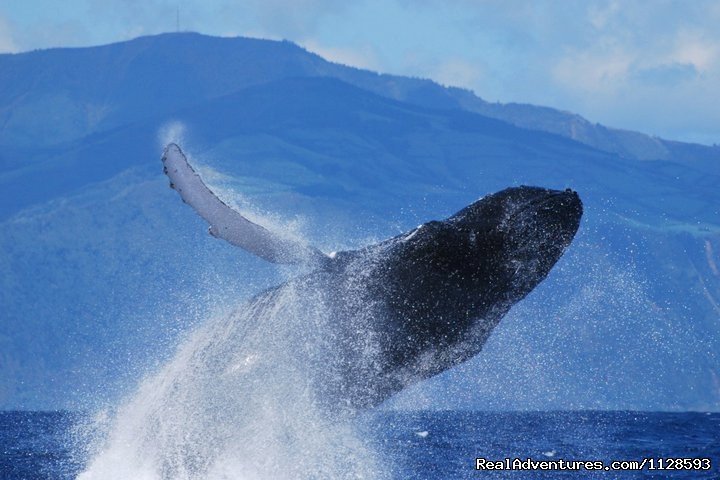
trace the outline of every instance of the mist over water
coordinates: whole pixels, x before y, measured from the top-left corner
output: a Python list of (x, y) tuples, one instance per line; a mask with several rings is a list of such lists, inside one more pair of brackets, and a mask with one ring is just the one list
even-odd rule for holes
[(247, 304), (209, 319), (179, 347), (174, 358), (158, 372), (144, 380), (135, 395), (118, 410), (100, 447), (79, 479), (232, 479), (379, 478), (375, 455), (356, 431), (351, 417), (328, 410), (316, 396), (317, 382), (323, 382), (324, 360), (332, 356), (333, 343), (327, 323), (332, 321), (320, 295), (308, 295), (308, 288), (299, 292), (294, 282), (282, 288), (262, 294)]

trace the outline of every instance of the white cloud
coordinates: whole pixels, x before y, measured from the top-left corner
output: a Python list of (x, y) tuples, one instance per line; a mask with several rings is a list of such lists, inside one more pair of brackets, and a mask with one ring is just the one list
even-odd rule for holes
[(720, 34), (706, 22), (700, 21), (703, 11), (694, 12), (696, 22), (689, 26), (684, 18), (669, 18), (677, 13), (667, 9), (662, 16), (634, 30), (628, 28), (628, 23), (635, 24), (635, 17), (640, 11), (624, 12), (626, 19), (618, 24), (609, 21), (604, 24), (604, 30), (596, 32), (591, 41), (580, 47), (566, 49), (551, 62), (549, 73), (562, 101), (561, 107), (581, 114), (593, 121), (598, 121), (607, 125), (637, 130), (669, 138), (718, 143), (720, 133), (715, 126), (720, 124), (720, 111), (714, 106), (720, 103)]
[(595, 94), (600, 93), (612, 93), (625, 83), (636, 57), (621, 47), (617, 47), (611, 51), (604, 52), (586, 51), (573, 52), (559, 59), (552, 69), (551, 74), (561, 87), (569, 90)]
[(483, 72), (481, 67), (477, 64), (459, 58), (455, 58), (446, 61), (437, 66), (433, 71), (428, 72), (430, 77), (434, 80), (446, 86), (453, 86), (462, 87), (475, 90), (480, 83), (483, 76)]
[(309, 39), (299, 42), (304, 48), (319, 55), (327, 60), (345, 65), (377, 71), (380, 70), (378, 59), (374, 49), (370, 46), (361, 46), (356, 48), (338, 47), (329, 47), (320, 43), (316, 40), (312, 39)]
[(670, 60), (677, 63), (692, 64), (698, 71), (703, 72), (710, 70), (718, 70), (718, 61), (720, 57), (720, 40), (707, 38), (702, 32), (694, 31), (681, 31), (678, 34), (674, 49), (668, 56)]
[(236, 19), (246, 25), (253, 25), (252, 29), (268, 33), (275, 37), (280, 37), (295, 40), (312, 36), (316, 31), (319, 25), (328, 18), (341, 14), (356, 3), (354, 2), (339, 2), (331, 0), (248, 0), (244, 2), (224, 2), (217, 9), (217, 13), (225, 19)]
[(15, 41), (13, 37), (13, 28), (9, 21), (2, 16), (0, 16), (0, 53), (14, 53), (19, 51), (19, 48)]
[(620, 10), (620, 4), (616, 1), (611, 1), (611, 2), (598, 5), (599, 4), (590, 4), (588, 8), (588, 20), (593, 27), (598, 30), (603, 30), (613, 18)]
[(230, 34), (222, 36), (240, 36), (259, 39), (280, 41), (286, 39), (282, 36), (260, 29), (256, 28), (252, 28), (250, 29), (246, 29), (236, 35)]

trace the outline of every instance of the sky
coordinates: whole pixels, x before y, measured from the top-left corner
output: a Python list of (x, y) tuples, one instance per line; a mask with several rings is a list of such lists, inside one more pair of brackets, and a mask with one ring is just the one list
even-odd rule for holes
[(720, 144), (720, 0), (576, 0), (359, 0), (344, 2), (325, 0), (253, 0), (239, 1), (209, 0), (0, 0), (0, 52), (10, 53), (61, 46), (88, 46), (126, 40), (139, 36), (174, 31), (178, 29), (220, 36), (244, 36), (290, 40), (333, 61), (381, 72), (429, 78), (443, 84), (468, 88), (487, 101), (532, 103), (578, 113), (593, 122), (639, 131), (664, 138), (710, 144)]

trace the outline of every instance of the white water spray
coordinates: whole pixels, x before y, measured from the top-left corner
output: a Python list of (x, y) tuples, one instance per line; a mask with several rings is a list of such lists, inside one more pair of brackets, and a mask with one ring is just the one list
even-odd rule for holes
[(315, 394), (314, 382), (322, 381), (322, 359), (332, 357), (333, 344), (331, 322), (320, 291), (310, 299), (306, 288), (301, 296), (291, 282), (281, 289), (265, 294), (229, 314), (212, 318), (185, 341), (172, 360), (156, 374), (144, 380), (135, 396), (119, 409), (104, 443), (79, 479), (242, 479), (379, 478), (373, 453), (355, 432), (350, 419), (328, 413)]

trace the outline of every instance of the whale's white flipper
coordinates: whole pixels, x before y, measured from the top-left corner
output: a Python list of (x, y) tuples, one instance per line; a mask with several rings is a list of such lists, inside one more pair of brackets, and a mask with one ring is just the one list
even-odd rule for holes
[(205, 184), (189, 163), (181, 149), (175, 143), (170, 143), (166, 148), (162, 158), (165, 173), (170, 179), (170, 186), (180, 194), (184, 202), (188, 204), (203, 218), (210, 224), (209, 232), (214, 236), (225, 240), (273, 263), (298, 264), (319, 261), (323, 262), (329, 259), (325, 254), (316, 249), (292, 240), (283, 238), (250, 221), (221, 201)]

